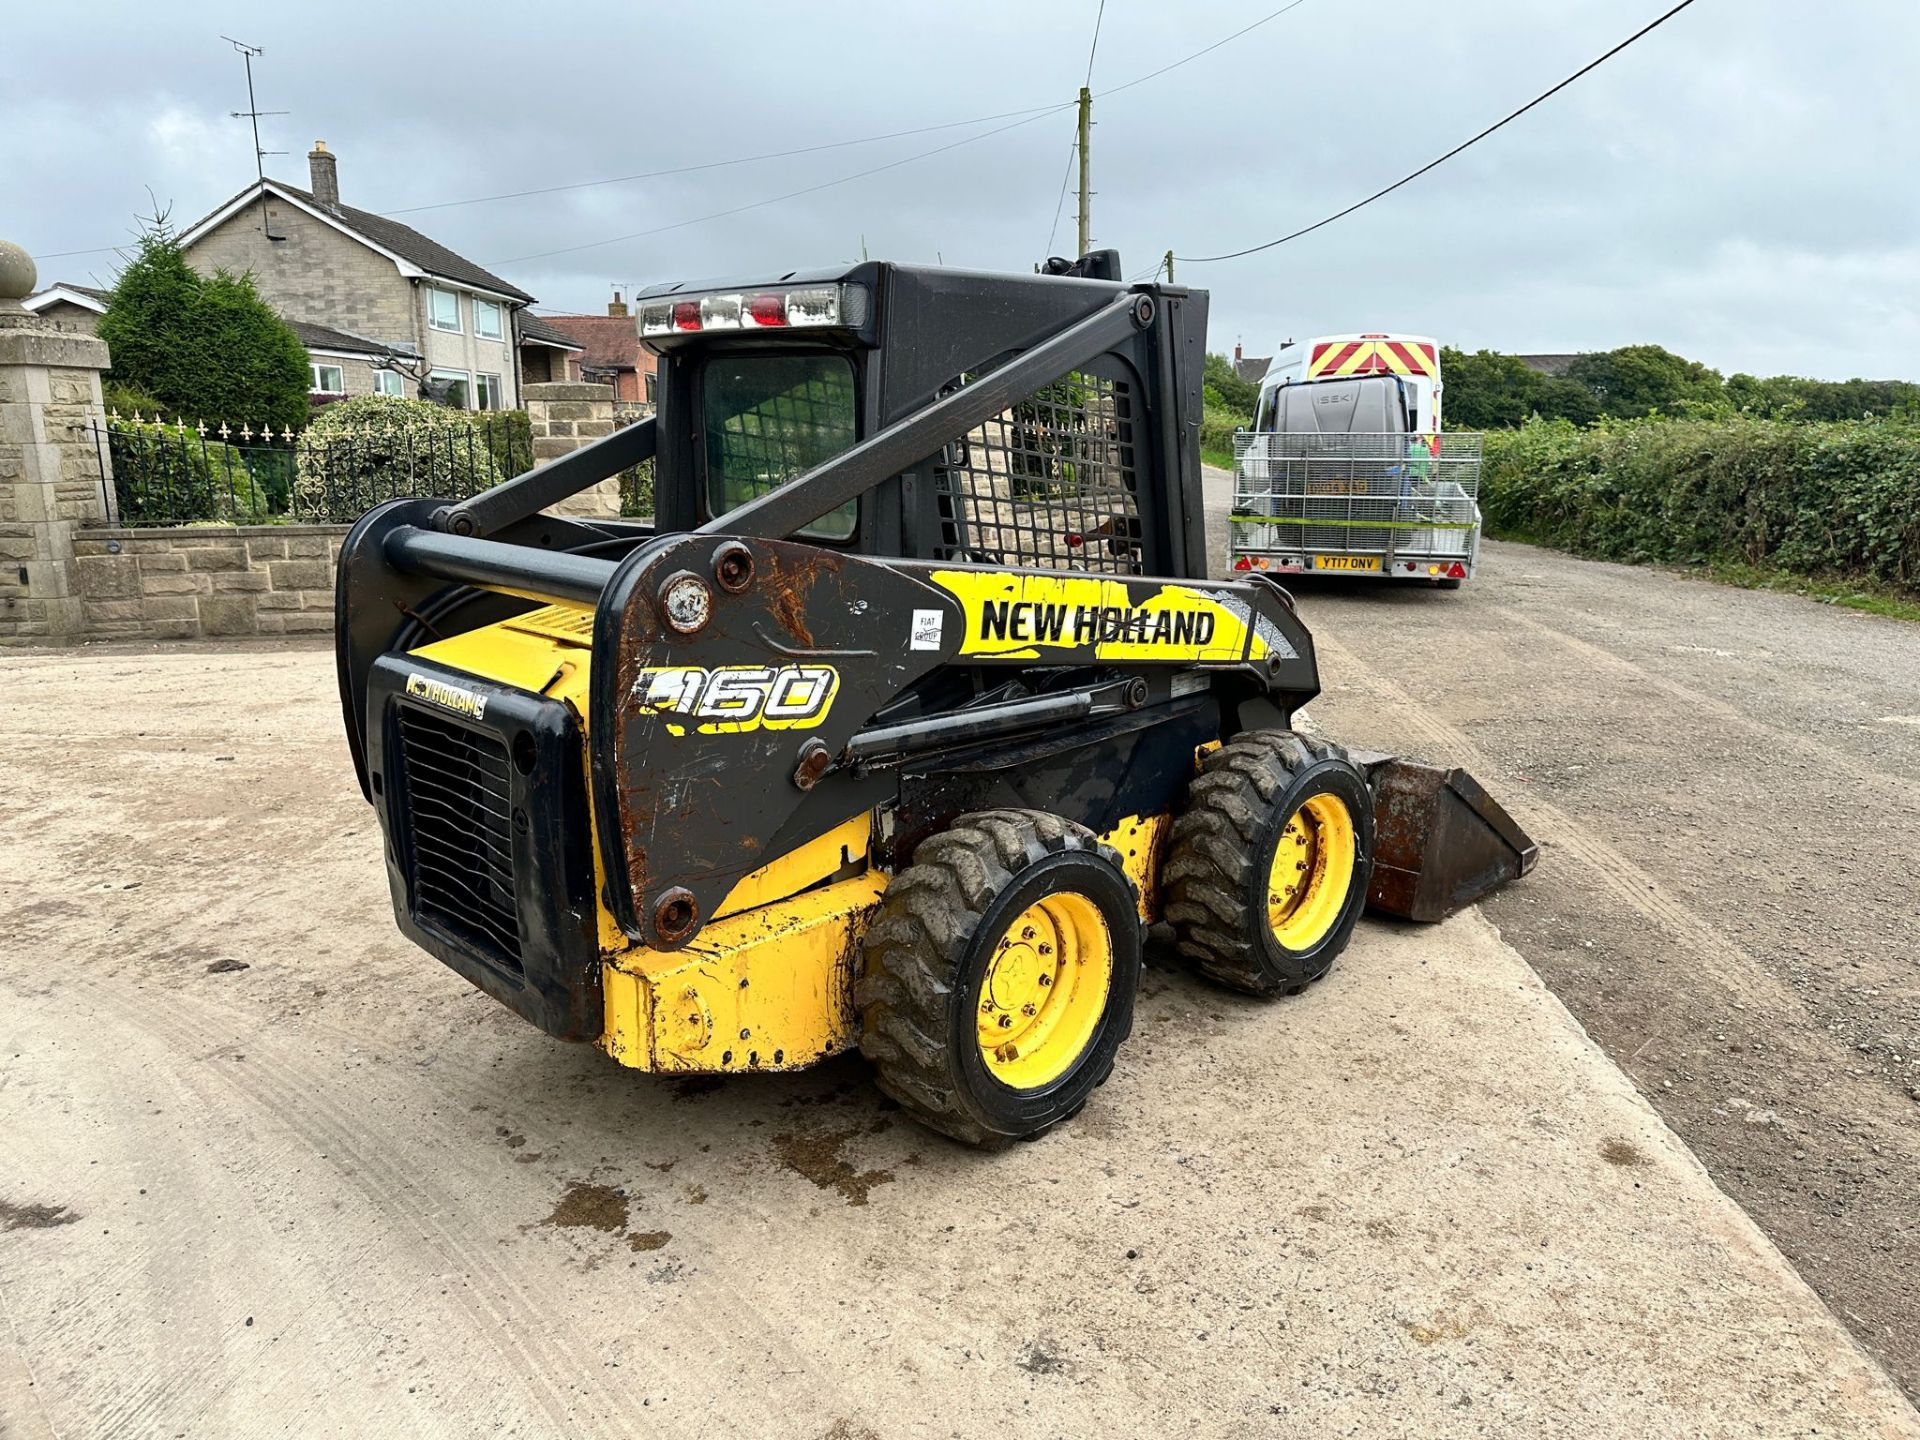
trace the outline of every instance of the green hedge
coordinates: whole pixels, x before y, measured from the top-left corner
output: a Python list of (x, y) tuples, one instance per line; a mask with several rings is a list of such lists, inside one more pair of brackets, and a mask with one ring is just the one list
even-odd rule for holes
[(240, 450), (176, 426), (125, 423), (112, 426), (107, 433), (121, 524), (130, 525), (173, 525), (197, 523), (251, 524), (272, 521), (270, 501), (253, 477)]
[(1203, 454), (1230, 458), (1233, 454), (1235, 430), (1250, 425), (1250, 419), (1237, 413), (1209, 405), (1204, 408), (1200, 442)]
[(377, 503), (400, 495), (462, 500), (505, 479), (490, 447), (483, 417), (417, 400), (367, 395), (337, 402), (318, 412), (302, 438), (292, 488), (292, 508), (298, 519), (316, 521), (351, 521)]
[(1811, 576), (1846, 576), (1920, 588), (1920, 422), (1902, 419), (1810, 424), (1744, 419), (1605, 422), (1584, 430), (1563, 421), (1533, 421), (1515, 431), (1487, 434), (1481, 504), (1489, 530), (1594, 557), (1624, 561), (1741, 562)]

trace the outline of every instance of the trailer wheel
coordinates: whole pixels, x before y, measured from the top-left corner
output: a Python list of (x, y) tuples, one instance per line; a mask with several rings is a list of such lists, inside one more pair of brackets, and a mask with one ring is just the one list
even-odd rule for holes
[(1111, 1072), (1116, 1051), (1131, 1029), (1143, 941), (1135, 894), (1116, 853), (1084, 827), (1043, 812), (1008, 809), (964, 815), (916, 848), (913, 864), (894, 879), (864, 940), (863, 972), (854, 989), (861, 1016), (861, 1049), (875, 1067), (880, 1088), (925, 1124), (967, 1144), (989, 1148), (1036, 1137), (1077, 1112)]
[(1178, 949), (1203, 975), (1227, 987), (1258, 995), (1295, 994), (1323, 976), (1346, 945), (1365, 902), (1373, 854), (1373, 806), (1363, 774), (1338, 747), (1282, 730), (1256, 730), (1238, 735), (1207, 757), (1174, 824), (1162, 878), (1165, 917), (1175, 928)]

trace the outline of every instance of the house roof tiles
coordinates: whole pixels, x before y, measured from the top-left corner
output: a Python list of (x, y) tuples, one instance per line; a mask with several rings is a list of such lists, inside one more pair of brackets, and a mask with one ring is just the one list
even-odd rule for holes
[(540, 317), (546, 324), (566, 335), (585, 349), (581, 363), (584, 369), (639, 369), (641, 347), (636, 320), (633, 316), (582, 315), (551, 315)]

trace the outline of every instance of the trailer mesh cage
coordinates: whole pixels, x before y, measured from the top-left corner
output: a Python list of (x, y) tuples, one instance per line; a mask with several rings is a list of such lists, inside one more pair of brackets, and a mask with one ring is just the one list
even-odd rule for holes
[(504, 744), (495, 736), (403, 704), (395, 707), (401, 762), (408, 874), (416, 918), (478, 948), (516, 973), (522, 969), (520, 925), (514, 878), (510, 757)]
[(936, 461), (934, 477), (941, 533), (932, 558), (1022, 567), (1074, 569), (1116, 574), (1143, 574), (1135, 447), (1135, 405), (1127, 382), (1073, 371), (948, 445)]
[(1230, 553), (1296, 560), (1317, 556), (1379, 556), (1386, 567), (1397, 561), (1472, 561), (1477, 544), (1480, 514), (1477, 505), (1483, 436), (1464, 432), (1428, 435), (1267, 433), (1242, 433), (1235, 437), (1235, 474)]

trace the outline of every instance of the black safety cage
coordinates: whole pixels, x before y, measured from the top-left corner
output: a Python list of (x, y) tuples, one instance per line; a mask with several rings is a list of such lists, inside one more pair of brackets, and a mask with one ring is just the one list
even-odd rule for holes
[[(396, 502), (369, 513), (346, 542), (337, 594), (340, 682), (363, 787), (366, 675), (374, 659), (403, 640), (438, 634), (423, 606), (457, 600), (463, 629), (507, 616), (534, 599), (596, 604), (622, 556), (653, 535), (682, 532), (799, 539), (863, 556), (1202, 579), (1207, 565), (1198, 453), (1207, 294), (1176, 286), (1121, 284), (1117, 256), (1108, 250), (1031, 275), (984, 273), (876, 262), (749, 282), (658, 286), (636, 296), (636, 309), (674, 297), (765, 288), (859, 286), (870, 302), (856, 324), (799, 330), (709, 331), (651, 337), (659, 372), (657, 415), (465, 500)], [(700, 413), (711, 368), (732, 356), (841, 355), (852, 369), (856, 442), (717, 515), (708, 500), (709, 448)], [(646, 460), (655, 461), (655, 520), (565, 520), (541, 513), (562, 500)], [(850, 528), (820, 524), (850, 505), (858, 516)]]
[[(779, 537), (811, 529), (807, 538), (873, 556), (958, 560), (985, 552), (987, 562), (1126, 571), (1178, 578), (1205, 574), (1197, 446), (1206, 314), (1205, 292), (1084, 277), (1079, 270), (1106, 273), (1101, 252), (1066, 274), (998, 275), (868, 262), (843, 270), (792, 273), (770, 283), (782, 287), (856, 285), (872, 299), (860, 325), (812, 330), (706, 331), (649, 338), (660, 366), (657, 416), (437, 514), (429, 528), (462, 537), (491, 537), (571, 493), (650, 457), (657, 460), (654, 526), (596, 523), (607, 534), (697, 530)], [(708, 492), (709, 436), (701, 416), (711, 371), (736, 356), (794, 356), (842, 355), (851, 368), (858, 442), (717, 515)], [(636, 309), (659, 297), (754, 289), (754, 283), (655, 287), (636, 296)], [(849, 535), (821, 531), (815, 522), (851, 501), (860, 513)]]

